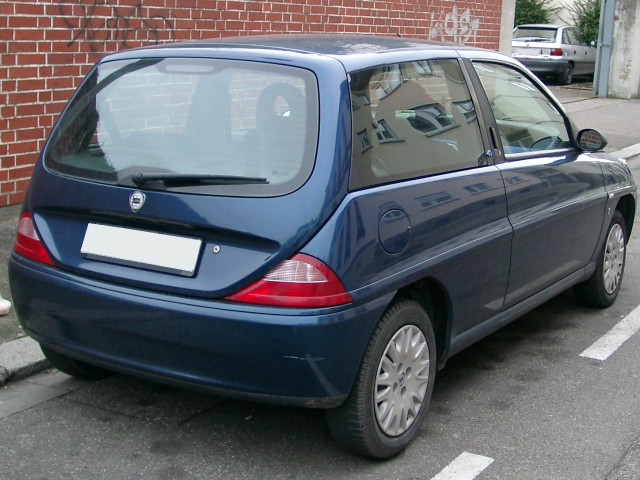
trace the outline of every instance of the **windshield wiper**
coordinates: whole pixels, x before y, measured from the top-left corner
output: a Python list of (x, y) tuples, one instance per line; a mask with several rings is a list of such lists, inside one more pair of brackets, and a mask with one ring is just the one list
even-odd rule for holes
[(260, 184), (269, 184), (268, 179), (261, 177), (235, 176), (229, 175), (193, 174), (164, 173), (139, 173), (130, 179), (136, 185), (140, 187), (150, 182), (161, 182), (167, 187), (187, 186), (208, 185), (227, 185)]

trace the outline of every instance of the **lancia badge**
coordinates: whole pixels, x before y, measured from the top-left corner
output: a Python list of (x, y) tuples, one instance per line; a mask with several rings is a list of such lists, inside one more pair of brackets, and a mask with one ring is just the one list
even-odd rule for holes
[(143, 206), (146, 198), (145, 194), (139, 191), (135, 191), (130, 195), (129, 200), (129, 206), (133, 212), (138, 212)]

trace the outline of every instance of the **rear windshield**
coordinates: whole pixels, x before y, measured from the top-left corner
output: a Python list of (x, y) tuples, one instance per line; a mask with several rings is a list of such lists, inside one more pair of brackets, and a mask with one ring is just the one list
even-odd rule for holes
[(55, 129), (45, 151), (45, 165), (51, 170), (64, 175), (101, 183), (195, 193), (246, 196), (272, 196), (286, 194), (300, 187), (310, 175), (314, 165), (318, 126), (318, 97), (315, 76), (305, 69), (262, 63), (212, 59), (174, 58), (150, 58), (107, 62), (100, 65), (92, 72), (70, 103)]
[(521, 41), (542, 42), (554, 42), (556, 37), (557, 32), (557, 28), (547, 28), (525, 27), (518, 27), (514, 30), (513, 38)]

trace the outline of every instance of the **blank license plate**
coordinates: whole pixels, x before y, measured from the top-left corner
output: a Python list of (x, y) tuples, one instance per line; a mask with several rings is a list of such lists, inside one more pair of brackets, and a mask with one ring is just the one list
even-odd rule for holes
[(515, 54), (529, 56), (539, 56), (537, 55), (546, 56), (550, 55), (550, 48), (539, 48), (517, 47), (512, 47), (512, 54)]
[(193, 276), (195, 271), (202, 241), (198, 239), (125, 228), (90, 223), (87, 227), (80, 253), (86, 258), (186, 276)]

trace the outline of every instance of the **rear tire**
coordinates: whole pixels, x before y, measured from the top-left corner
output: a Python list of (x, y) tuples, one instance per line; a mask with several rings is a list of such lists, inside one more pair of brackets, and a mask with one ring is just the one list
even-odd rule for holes
[(378, 459), (388, 458), (402, 451), (417, 435), (428, 408), (433, 390), (436, 368), (436, 347), (432, 324), (425, 310), (415, 301), (403, 300), (388, 308), (374, 331), (367, 347), (351, 393), (342, 405), (326, 412), (329, 428), (336, 442), (350, 450), (363, 456)]
[(42, 345), (40, 345), (41, 350), (49, 362), (57, 369), (71, 376), (82, 379), (89, 380), (95, 380), (100, 379), (112, 374), (111, 371), (101, 368), (67, 356), (52, 350)]
[(575, 286), (574, 290), (577, 298), (583, 305), (599, 308), (604, 308), (613, 304), (619, 292), (622, 282), (626, 258), (626, 249), (627, 233), (626, 224), (620, 211), (616, 210), (611, 221), (605, 240), (599, 255), (596, 270), (588, 280)]
[(562, 85), (567, 85), (571, 84), (573, 76), (573, 65), (569, 63), (567, 63), (562, 73), (558, 75), (558, 82)]

